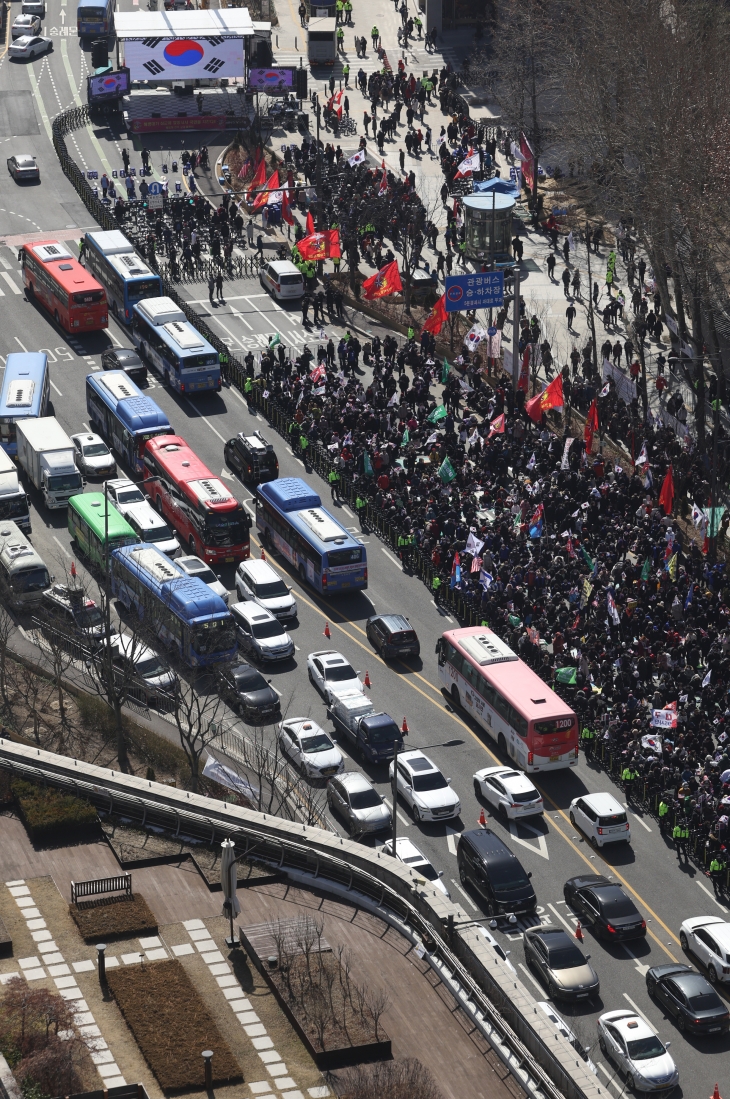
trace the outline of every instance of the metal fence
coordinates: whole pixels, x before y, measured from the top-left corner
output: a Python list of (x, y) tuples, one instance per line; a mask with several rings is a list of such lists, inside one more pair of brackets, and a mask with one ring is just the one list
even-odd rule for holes
[(220, 273), (226, 281), (254, 277), (258, 275), (260, 268), (265, 261), (257, 252), (246, 256), (235, 256), (228, 260), (222, 259), (218, 261), (212, 258), (191, 259), (188, 263), (183, 259), (178, 258), (175, 263), (159, 263), (158, 268), (160, 276), (171, 283), (184, 283), (207, 282), (212, 276), (215, 280)]

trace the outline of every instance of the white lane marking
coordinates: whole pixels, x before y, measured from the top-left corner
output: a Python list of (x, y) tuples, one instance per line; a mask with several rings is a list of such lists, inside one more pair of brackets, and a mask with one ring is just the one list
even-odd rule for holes
[(279, 697), (282, 697), (282, 692), (277, 689), (273, 684), (273, 683), (268, 684), (272, 687)]
[(218, 438), (224, 443), (227, 441), (217, 430), (202, 413), (201, 414), (189, 398), (185, 398), (186, 402), (205, 423)]
[(233, 394), (240, 402), (248, 407), (248, 403), (241, 395), (235, 387), (231, 386), (228, 391)]
[(250, 501), (244, 499), (244, 506), (255, 519), (256, 512), (255, 514), (255, 508), (250, 505)]
[(107, 330), (108, 334), (114, 342), (117, 347), (120, 348), (124, 346), (118, 339), (112, 330), (109, 327)]
[(23, 351), (23, 352), (28, 353), (27, 349), (17, 336), (16, 335), (15, 340), (19, 345)]
[(304, 461), (298, 458), (295, 458), (296, 461), (304, 468), (306, 468), (305, 465)]
[[(398, 818), (405, 827), (410, 827), (411, 822), (400, 812), (400, 810), (396, 809), (396, 814)], [(383, 800), (388, 807), (391, 813), (393, 808), (391, 802), (384, 798)]]
[(238, 337), (234, 336), (230, 330), (220, 319), (217, 315), (212, 315), (215, 321), (229, 336), (232, 341), (240, 348), (242, 347), (241, 341)]
[(67, 558), (72, 559), (72, 556), (55, 535), (54, 534), (53, 539), (57, 544), (63, 553)]
[(720, 903), (712, 892), (701, 882), (696, 880), (696, 884), (701, 888), (720, 909), (726, 912), (728, 911), (727, 907)]
[(461, 886), (456, 879), (451, 879), (453, 884), (469, 906), (473, 911), (477, 911), (477, 907), (468, 894)]
[(547, 906), (548, 906), (556, 917), (561, 921), (572, 937), (575, 932), (575, 927), (570, 925), (560, 913), (556, 909), (550, 902)]
[[(549, 854), (547, 846), (547, 842), (544, 834), (525, 821), (519, 821), (509, 820), (509, 831), (515, 841), (532, 851), (539, 854), (548, 861), (549, 859)], [(518, 823), (523, 828), (533, 835), (538, 840), (538, 848), (536, 849), (531, 841), (520, 836), (517, 830)]]
[(0, 264), (4, 269), (8, 271), (13, 270), (12, 266), (4, 257), (0, 255)]
[(289, 454), (293, 456), (293, 452), (292, 448), (288, 445), (286, 445), (286, 449)]
[(381, 551), (395, 564), (397, 565), (400, 570), (401, 566), (401, 562), (390, 553), (385, 547), (381, 547)]
[(224, 479), (231, 481), (235, 481), (234, 476), (230, 474), (230, 472), (224, 467), (221, 472), (220, 476)]
[(651, 967), (642, 963), (641, 963), (637, 957), (625, 942), (621, 942), (620, 944), (628, 956), (632, 960), (636, 963), (635, 968), (643, 978)]
[[(448, 615), (444, 615), (444, 616), (448, 621), (452, 623), (454, 622), (454, 618), (451, 616), (447, 614)], [(437, 603), (436, 603), (434, 599), (431, 599), (430, 601), (432, 605), (439, 609), (439, 607)]]
[(652, 828), (648, 826), (645, 822), (640, 816), (629, 809), (627, 803), (623, 803), (624, 807), (630, 815), (642, 825), (648, 832), (652, 832)]
[(456, 857), (457, 852), (455, 836), (459, 834), (456, 830), (447, 827), (447, 846), (450, 854)]
[(53, 143), (53, 133), (51, 123), (45, 108), (43, 100), (32, 65), (25, 67), (31, 86), (32, 93), (48, 138), (51, 143)]
[(50, 380), (50, 384), (53, 389), (59, 397), (63, 396), (62, 392), (60, 391), (53, 381), (49, 379)]
[(651, 1022), (645, 1014), (631, 998), (624, 991), (623, 996), (632, 1007), (644, 1020), (653, 1030), (654, 1028)]
[(300, 647), (295, 644), (295, 647), (296, 651), (301, 651)]
[[(62, 37), (61, 42), (61, 53), (62, 59), (76, 107), (82, 107), (82, 101), (78, 89), (77, 82), (74, 77), (68, 53), (68, 39)], [(111, 176), (112, 172), (112, 168), (96, 135), (92, 128), (87, 128), (86, 132), (105, 171)]]
[(21, 295), (22, 291), (20, 289), (11, 277), (6, 271), (2, 271), (0, 274), (7, 284), (8, 284), (15, 295)]
[(249, 331), (253, 331), (253, 328), (245, 318), (243, 314), (238, 310), (235, 307), (231, 306), (231, 310), (232, 314), (238, 318), (249, 330)]
[(87, 432), (91, 433), (91, 430), (88, 423), (84, 421), (83, 423), (82, 421), (82, 425), (86, 430)]
[(545, 991), (532, 974), (529, 970), (521, 961), (518, 965), (519, 967), (538, 990), (542, 994), (544, 995)]
[(353, 513), (347, 506), (343, 504), (343, 508), (349, 517), (354, 518), (355, 518), (354, 514)]

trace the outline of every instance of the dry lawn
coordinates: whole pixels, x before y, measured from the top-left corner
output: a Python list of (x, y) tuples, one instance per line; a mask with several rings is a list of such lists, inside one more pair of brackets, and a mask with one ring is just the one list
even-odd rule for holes
[(142, 895), (135, 892), (131, 898), (123, 897), (99, 898), (69, 905), (70, 914), (85, 941), (90, 943), (105, 942), (157, 934), (158, 927), (156, 919)]

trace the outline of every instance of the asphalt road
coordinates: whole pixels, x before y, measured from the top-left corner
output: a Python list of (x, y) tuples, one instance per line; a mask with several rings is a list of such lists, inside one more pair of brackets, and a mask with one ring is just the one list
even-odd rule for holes
[[(368, 591), (333, 601), (301, 588), (297, 575), (288, 574), (300, 605), (300, 623), (292, 632), (297, 649), (294, 661), (277, 671), (268, 671), (290, 716), (312, 716), (328, 729), (324, 704), (306, 677), (306, 653), (327, 647), (341, 650), (361, 672), (369, 671), (375, 705), (410, 725), (409, 747), (455, 738), (464, 739), (460, 747), (429, 752), (460, 794), (464, 816), (453, 825), (415, 825), (402, 804), (398, 809), (400, 833), (412, 839), (443, 873), (453, 897), (477, 918), (482, 914), (476, 902), (459, 887), (455, 853), (457, 832), (476, 826), (480, 808), (472, 790), (473, 771), (497, 760), (495, 746), (442, 698), (437, 679), (434, 644), (441, 631), (456, 624), (434, 605), (424, 585), (403, 573), (397, 558), (373, 536), (365, 533), (370, 579)], [(606, 948), (586, 933), (585, 947), (601, 979), (601, 1001), (575, 1010), (557, 1005), (590, 1050), (604, 1083), (613, 1073), (598, 1053), (594, 1021), (601, 1010), (635, 1005), (672, 1045), (671, 1051), (680, 1068), (682, 1094), (709, 1098), (716, 1081), (728, 1090), (730, 1039), (714, 1042), (683, 1037), (647, 996), (644, 977), (647, 967), (682, 957), (677, 936), (682, 919), (705, 913), (728, 917), (714, 899), (707, 879), (690, 867), (681, 867), (653, 821), (631, 814), (633, 845), (597, 854), (568, 823), (570, 799), (586, 791), (609, 790), (621, 797), (606, 777), (581, 759), (578, 769), (536, 777), (545, 799), (546, 816), (535, 824), (506, 827), (499, 819), (488, 820), (533, 874), (541, 919), (572, 928), (575, 920), (562, 901), (563, 881), (586, 870), (608, 873), (626, 884), (648, 922), (647, 942)], [(40, 230), (74, 239), (89, 224), (88, 215), (62, 175), (48, 138), (46, 120), (76, 98), (86, 62), (78, 43), (58, 33), (55, 53), (31, 66), (0, 60), (0, 145), (8, 152), (32, 152), (40, 159), (41, 185), (20, 187), (0, 171), (0, 265), (0, 357), (17, 350), (46, 351), (51, 365), (53, 411), (69, 434), (87, 427), (83, 378), (99, 366), (101, 351), (110, 344), (129, 345), (128, 335), (113, 322), (108, 332), (69, 339), (22, 291), (16, 255), (18, 239)], [(251, 495), (223, 466), (223, 443), (237, 431), (258, 428), (276, 445), (282, 475), (304, 475), (303, 466), (265, 423), (249, 414), (242, 398), (233, 389), (191, 401), (162, 388), (151, 375), (149, 393), (213, 472), (221, 474), (241, 501)], [(209, 307), (202, 284), (188, 295), (237, 353), (260, 349), (276, 330), (294, 348), (317, 343), (301, 327), (298, 311), (280, 310), (252, 281), (231, 286), (226, 304)], [(385, 610), (407, 613), (422, 642), (422, 659), (414, 663), (385, 665), (371, 650), (363, 630), (369, 614)], [(65, 514), (46, 512), (33, 495), (33, 542), (58, 577), (69, 569), (71, 552)], [(525, 966), (519, 923), (510, 933), (497, 932), (519, 974), (541, 999), (547, 995)], [(52, 0), (46, 22), (51, 33), (69, 25), (60, 18), (66, 6)], [(385, 796), (390, 796), (384, 768), (368, 771)], [(95, 166), (100, 163), (92, 141), (84, 135), (83, 156)], [(346, 507), (332, 508), (354, 532), (358, 523)], [(111, 163), (112, 147), (103, 134), (99, 138)], [(310, 478), (330, 507), (323, 482)], [(325, 621), (330, 623), (331, 643), (323, 635)], [(288, 573), (286, 563), (273, 557), (275, 566)], [(232, 568), (222, 578), (233, 588)], [(621, 1083), (611, 1089), (618, 1097)]]

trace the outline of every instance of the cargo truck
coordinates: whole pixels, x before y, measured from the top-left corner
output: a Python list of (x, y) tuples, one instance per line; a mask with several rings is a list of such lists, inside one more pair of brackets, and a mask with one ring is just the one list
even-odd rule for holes
[(345, 736), (367, 761), (374, 763), (385, 762), (393, 758), (397, 744), (399, 752), (403, 747), (403, 736), (397, 724), (391, 716), (382, 712), (375, 712), (372, 701), (356, 689), (333, 697), (327, 713), (338, 731)]
[(42, 493), (45, 504), (50, 509), (65, 508), (71, 496), (83, 491), (84, 481), (74, 462), (74, 445), (54, 416), (17, 422), (18, 462), (35, 488)]

